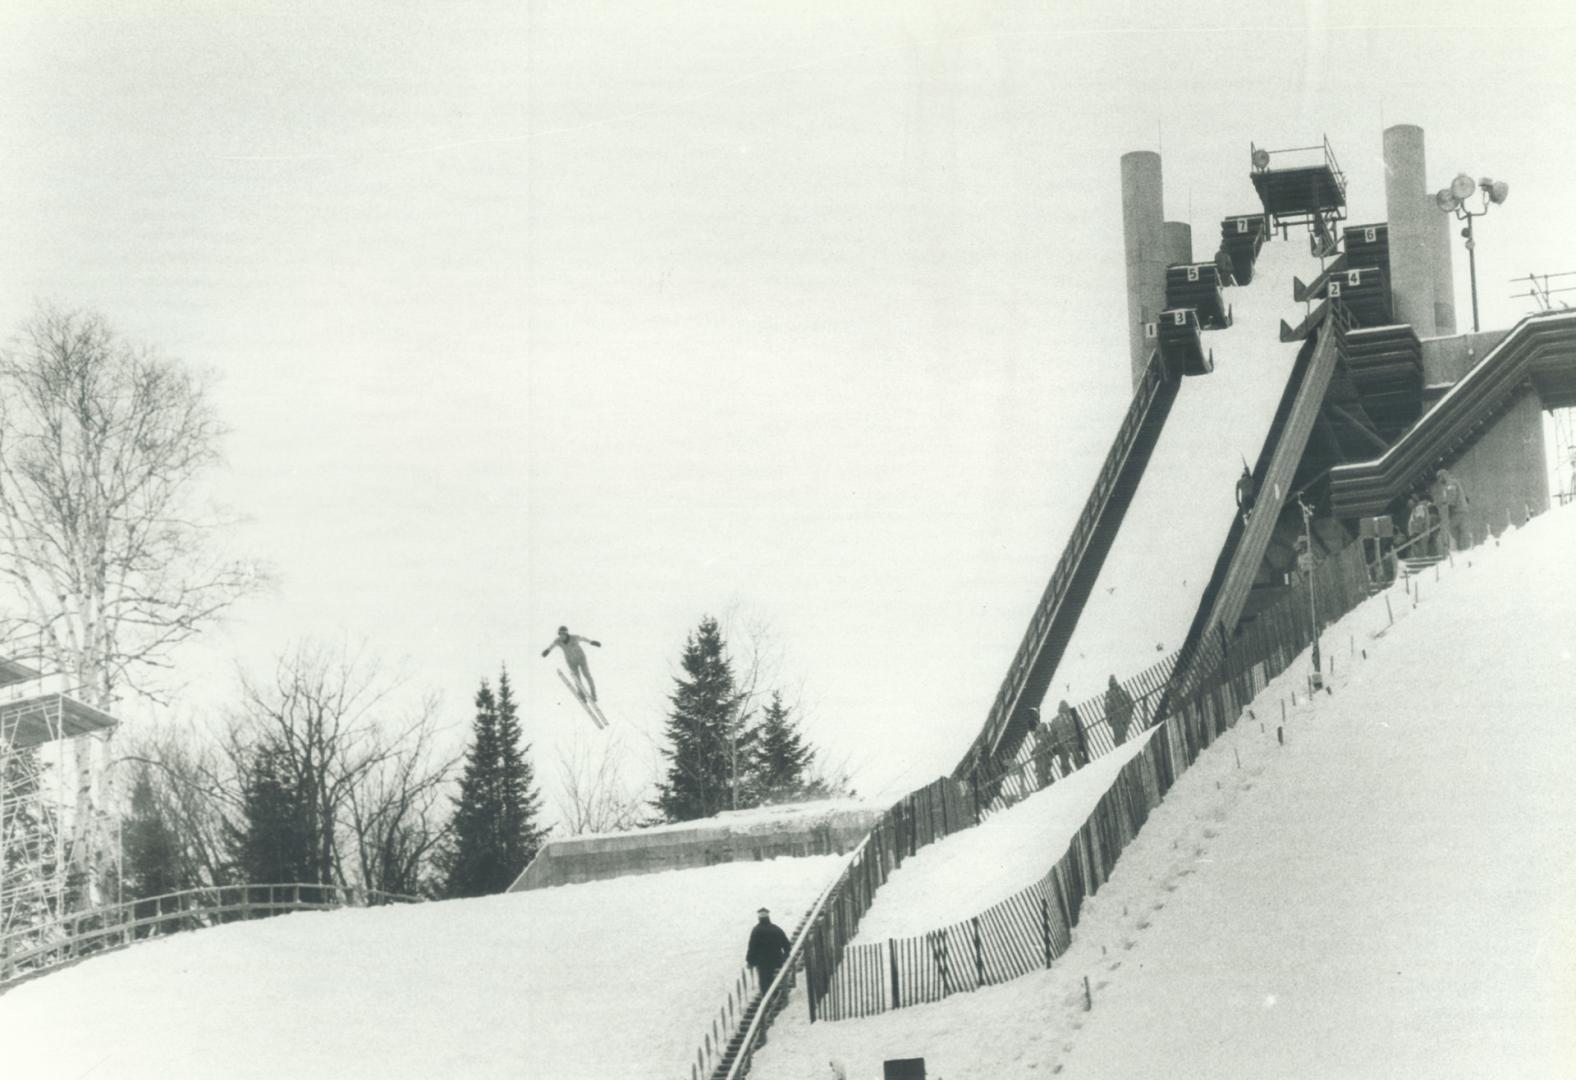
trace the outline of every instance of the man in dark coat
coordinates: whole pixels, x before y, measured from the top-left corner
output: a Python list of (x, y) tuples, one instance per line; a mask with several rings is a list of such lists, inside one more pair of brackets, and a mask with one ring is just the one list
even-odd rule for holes
[(1117, 681), (1113, 673), (1108, 678), (1108, 688), (1104, 697), (1104, 708), (1115, 746), (1124, 742), (1133, 717), (1134, 705), (1132, 697)]
[(756, 969), (762, 994), (767, 990), (786, 959), (791, 947), (789, 939), (782, 929), (770, 921), (768, 909), (764, 907), (758, 910), (758, 922), (751, 932), (746, 959), (747, 965)]

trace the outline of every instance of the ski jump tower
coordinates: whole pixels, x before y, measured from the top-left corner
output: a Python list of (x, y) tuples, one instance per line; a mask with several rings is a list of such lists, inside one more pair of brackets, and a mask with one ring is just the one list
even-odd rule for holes
[(104, 874), (118, 859), (118, 851), (99, 851), (106, 814), (100, 796), (103, 739), (117, 724), (112, 717), (61, 692), (48, 690), (42, 674), (19, 662), (0, 656), (0, 940), (10, 932), (49, 921), (86, 902), (102, 891)]

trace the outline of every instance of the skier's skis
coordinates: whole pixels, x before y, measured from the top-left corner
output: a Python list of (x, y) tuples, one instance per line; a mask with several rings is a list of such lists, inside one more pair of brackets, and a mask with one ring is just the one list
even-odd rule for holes
[(566, 687), (582, 706), (599, 730), (603, 729), (607, 726), (607, 722), (600, 714), (600, 710), (584, 697), (580, 691), (566, 675), (559, 669), (555, 667), (555, 672)]

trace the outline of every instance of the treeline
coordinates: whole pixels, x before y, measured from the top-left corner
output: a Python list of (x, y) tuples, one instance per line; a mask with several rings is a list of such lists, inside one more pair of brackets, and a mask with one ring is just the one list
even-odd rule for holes
[(707, 615), (688, 637), (680, 662), (682, 674), (675, 678), (661, 754), (668, 764), (653, 805), (663, 821), (676, 822), (711, 816), (721, 811), (744, 809), (765, 804), (852, 794), (845, 782), (816, 767), (817, 751), (804, 738), (779, 688), (764, 688), (758, 657), (751, 659), (748, 677), (739, 679), (717, 619)]
[(535, 855), (547, 833), (540, 821), (541, 800), (507, 670), (499, 674), (496, 689), (484, 679), (475, 695), (472, 737), (463, 759), (438, 753), (437, 710), (430, 699), (413, 708), (395, 703), (397, 685), (362, 658), (307, 645), (280, 661), (270, 681), (243, 680), (240, 705), (217, 741), (168, 729), (135, 745), (126, 759), (135, 772), (122, 829), (122, 892), (129, 900), (206, 885), (294, 883), (347, 885), (399, 894), (430, 897), (474, 896), (503, 890)]

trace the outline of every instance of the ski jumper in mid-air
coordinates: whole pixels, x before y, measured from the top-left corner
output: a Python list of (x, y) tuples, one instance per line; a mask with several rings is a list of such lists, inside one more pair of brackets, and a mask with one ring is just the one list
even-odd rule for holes
[(571, 634), (565, 626), (559, 626), (556, 638), (541, 654), (545, 659), (556, 646), (562, 651), (574, 681), (575, 689), (583, 699), (593, 703), (597, 701), (595, 683), (590, 673), (585, 653), (581, 647), (582, 642), (600, 648), (600, 642), (589, 638)]

